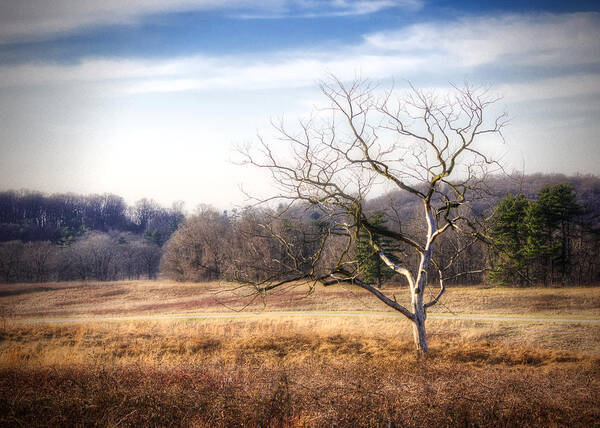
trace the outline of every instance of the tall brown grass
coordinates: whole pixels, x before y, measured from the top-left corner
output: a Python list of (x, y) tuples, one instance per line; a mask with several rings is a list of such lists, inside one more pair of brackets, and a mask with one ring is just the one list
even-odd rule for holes
[(9, 322), (0, 334), (0, 426), (413, 426), (600, 426), (600, 384), (599, 333), (596, 325), (533, 325), (476, 323), (463, 321), (431, 321), (431, 352), (426, 358), (414, 355), (409, 324), (399, 320), (373, 317), (352, 319), (263, 317), (249, 320), (156, 321), (21, 325)]

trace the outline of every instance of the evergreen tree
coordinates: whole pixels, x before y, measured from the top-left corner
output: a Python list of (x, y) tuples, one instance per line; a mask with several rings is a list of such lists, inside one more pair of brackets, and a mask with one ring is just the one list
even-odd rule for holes
[(567, 183), (563, 183), (543, 188), (539, 193), (537, 202), (532, 203), (528, 214), (527, 223), (529, 231), (529, 238), (527, 246), (527, 251), (531, 258), (536, 259), (540, 262), (542, 275), (538, 275), (538, 279), (542, 279), (546, 283), (553, 283), (558, 273), (561, 281), (565, 280), (570, 271), (572, 262), (571, 257), (571, 241), (576, 217), (583, 212), (582, 207), (577, 203), (575, 193), (571, 184)]
[(552, 237), (552, 231), (548, 224), (544, 205), (537, 201), (531, 201), (528, 206), (524, 223), (527, 233), (527, 237), (524, 249), (527, 259), (532, 282), (547, 284), (551, 282), (553, 276), (552, 269), (552, 262), (556, 249)]
[(525, 249), (528, 237), (528, 231), (525, 221), (530, 202), (522, 195), (508, 195), (500, 201), (496, 213), (492, 219), (492, 226), (493, 250), (495, 262), (490, 274), (490, 278), (493, 282), (502, 283), (516, 283), (522, 285), (529, 281), (528, 270), (528, 256)]
[(522, 195), (514, 196), (508, 195), (499, 203), (496, 213), (492, 220), (493, 260), (494, 264), (490, 276), (491, 281), (499, 283), (514, 283), (521, 284), (537, 282), (551, 285), (558, 277), (561, 281), (567, 280), (571, 267), (572, 238), (576, 217), (582, 213), (582, 207), (577, 203), (574, 191), (570, 184), (563, 183), (543, 188), (539, 193), (537, 201), (529, 201)]
[[(390, 242), (384, 238), (376, 234), (371, 234), (366, 230), (362, 228), (359, 232), (355, 252), (361, 279), (369, 283), (376, 284), (380, 289), (383, 282), (388, 280), (393, 277), (394, 272), (386, 267), (381, 259), (371, 245), (371, 240), (378, 245), (388, 251), (385, 252), (391, 253)], [(385, 219), (382, 212), (375, 212), (368, 221), (373, 225), (378, 226), (385, 224)]]

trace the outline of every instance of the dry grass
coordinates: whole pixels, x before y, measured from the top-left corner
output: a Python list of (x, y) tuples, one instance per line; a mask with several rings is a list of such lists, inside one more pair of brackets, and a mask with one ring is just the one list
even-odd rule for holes
[(71, 367), (64, 369), (4, 370), (0, 379), (0, 422), (4, 426), (256, 426), (476, 426), (574, 426), (589, 427), (597, 425), (600, 414), (593, 396), (599, 392), (597, 381), (586, 382), (585, 378), (598, 375), (598, 364), (586, 364), (577, 370), (553, 369), (541, 372), (524, 367), (517, 369), (475, 368), (443, 362), (426, 362), (418, 364), (407, 362), (369, 367), (336, 363), (328, 365), (315, 363), (297, 367), (217, 367), (209, 365), (188, 367), (183, 369), (163, 369), (139, 365), (107, 369), (103, 367)]
[[(413, 351), (410, 326), (404, 319), (372, 315), (346, 318), (290, 316), (272, 314), (245, 318), (23, 324), (24, 317), (163, 314), (226, 311), (214, 298), (219, 284), (175, 284), (143, 281), (105, 284), (22, 284), (1, 289), (0, 304), (12, 307), (12, 314), (0, 323), (0, 426), (334, 426), (586, 426), (600, 426), (600, 330), (597, 324), (492, 322), (433, 320), (428, 322), (431, 351), (427, 357), (417, 357)], [(585, 317), (599, 316), (600, 288), (510, 290), (456, 287), (449, 290), (445, 302), (454, 312)], [(267, 310), (382, 310), (381, 306), (365, 294), (334, 286), (307, 297), (300, 287), (270, 300)], [(234, 297), (223, 292), (219, 298), (225, 300)]]
[[(343, 353), (346, 346), (351, 346), (358, 353), (385, 359), (396, 359), (408, 348), (412, 357), (411, 325), (402, 318), (358, 317), (345, 319), (262, 316), (239, 320), (216, 319), (206, 320), (176, 320), (47, 324), (31, 324), (9, 323), (0, 335), (0, 365), (11, 360), (7, 354), (18, 354), (18, 361), (25, 362), (30, 366), (88, 364), (98, 360), (110, 365), (141, 362), (151, 364), (177, 366), (181, 364), (206, 362), (207, 355), (214, 357), (215, 361), (235, 363), (238, 359), (238, 353), (253, 355), (256, 344), (264, 342), (279, 354), (285, 355), (288, 360), (315, 359), (331, 353), (328, 345), (333, 337), (343, 338), (344, 344), (331, 349)], [(435, 348), (448, 352), (454, 345), (464, 349), (475, 344), (482, 344), (493, 353), (503, 349), (537, 349), (543, 352), (560, 352), (579, 355), (583, 358), (600, 356), (600, 330), (597, 325), (585, 324), (534, 323), (530, 324), (500, 322), (496, 323), (464, 321), (432, 320), (428, 323), (429, 336)]]
[[(165, 281), (123, 281), (111, 283), (63, 283), (2, 285), (0, 289), (0, 307), (10, 308), (12, 316), (22, 318), (84, 316), (128, 316), (158, 314), (217, 312), (231, 312), (242, 307), (247, 300), (242, 297), (248, 290), (233, 291), (234, 285), (226, 283), (180, 283)], [(451, 287), (439, 304), (430, 309), (430, 313), (484, 314), (497, 315), (575, 316), (596, 318), (600, 317), (600, 287), (550, 289), (546, 288), (519, 289), (476, 287)], [(313, 311), (393, 311), (384, 306), (375, 298), (363, 290), (341, 285), (318, 288), (313, 294), (307, 294), (307, 286), (300, 285), (270, 296), (266, 301), (257, 300), (247, 310), (284, 311), (288, 310)], [(387, 292), (397, 297), (398, 301), (407, 303), (408, 293), (404, 287), (387, 287)]]
[[(243, 321), (207, 320), (28, 325), (9, 324), (3, 333), (0, 348), (0, 426), (74, 425), (129, 426), (328, 426), (467, 426), (591, 426), (600, 424), (600, 409), (596, 399), (600, 394), (599, 332), (591, 325), (536, 325), (524, 328), (509, 323), (499, 330), (496, 325), (454, 321), (431, 321), (431, 352), (427, 358), (418, 358), (413, 351), (408, 323), (388, 318), (329, 319), (265, 318)], [(542, 347), (535, 345), (559, 327), (566, 331)], [(577, 352), (566, 338), (576, 338), (589, 352)]]

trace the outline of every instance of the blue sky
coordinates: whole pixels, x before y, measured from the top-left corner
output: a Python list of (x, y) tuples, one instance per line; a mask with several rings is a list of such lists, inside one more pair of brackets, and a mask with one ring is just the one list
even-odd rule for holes
[(268, 0), (261, 2), (242, 0), (132, 0), (128, 1), (18, 0), (0, 3), (0, 184), (4, 188), (28, 188), (51, 192), (111, 192), (123, 195), (130, 201), (146, 196), (167, 204), (175, 200), (185, 200), (190, 208), (201, 202), (224, 208), (244, 201), (238, 186), (265, 188), (265, 178), (231, 163), (231, 145), (252, 140), (258, 131), (268, 134), (270, 118), (281, 115), (292, 118), (306, 113), (321, 101), (315, 83), (329, 72), (348, 80), (357, 73), (376, 79), (409, 80), (421, 88), (444, 91), (454, 81), (489, 85), (503, 96), (503, 105), (512, 117), (503, 154), (509, 167), (527, 172), (597, 173), (599, 161), (600, 67), (600, 9), (597, 2), (519, 1), (331, 0)]

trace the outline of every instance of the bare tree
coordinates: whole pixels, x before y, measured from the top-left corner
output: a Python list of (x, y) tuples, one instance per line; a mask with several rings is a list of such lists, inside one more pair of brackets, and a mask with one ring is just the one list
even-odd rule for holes
[(221, 214), (211, 207), (202, 206), (197, 214), (187, 219), (176, 231), (165, 245), (161, 262), (161, 270), (168, 277), (180, 281), (196, 281), (221, 279), (228, 256), (228, 243), (231, 239), (230, 234), (230, 229), (227, 216)]
[(22, 272), (24, 268), (23, 254), (24, 250), (24, 244), (20, 241), (9, 241), (4, 243), (0, 243), (0, 277), (2, 281), (7, 283), (20, 280), (22, 276)]
[[(502, 138), (502, 129), (507, 120), (504, 112), (491, 116), (492, 105), (498, 100), (487, 91), (468, 86), (454, 87), (446, 94), (427, 93), (411, 86), (407, 94), (398, 96), (395, 89), (384, 91), (370, 81), (358, 79), (348, 84), (334, 78), (319, 85), (329, 104), (328, 108), (317, 110), (309, 119), (301, 119), (292, 131), (283, 121), (273, 124), (279, 138), (278, 143), (268, 143), (259, 136), (259, 148), (247, 147), (240, 149), (244, 162), (269, 171), (279, 194), (261, 202), (277, 200), (285, 203), (277, 212), (280, 220), (300, 205), (308, 205), (321, 213), (318, 244), (310, 254), (303, 254), (269, 223), (262, 226), (286, 251), (280, 263), (283, 267), (279, 275), (260, 282), (239, 278), (252, 286), (253, 294), (262, 295), (285, 285), (302, 281), (327, 285), (338, 282), (350, 283), (369, 291), (387, 305), (401, 313), (413, 323), (414, 340), (418, 351), (426, 352), (428, 348), (425, 324), (428, 308), (438, 303), (445, 290), (444, 275), (458, 255), (471, 246), (477, 236), (473, 223), (465, 215), (464, 205), (475, 196), (487, 173), (500, 166), (486, 154), (485, 146), (495, 138)], [(371, 284), (361, 280), (359, 265), (353, 257), (352, 246), (361, 231), (371, 237), (370, 244), (386, 266), (404, 278), (410, 291), (411, 306), (404, 306)], [(420, 201), (421, 213), (410, 222), (420, 222), (419, 235), (404, 232), (402, 225), (406, 220), (392, 207), (384, 224), (372, 223), (364, 205), (369, 194), (396, 189)], [(443, 234), (463, 231), (469, 238), (441, 261), (434, 252), (435, 243)], [(393, 257), (373, 239), (375, 235), (394, 241), (403, 251)], [(425, 301), (426, 286), (434, 280), (438, 283), (439, 291)], [(335, 258), (331, 258), (331, 248), (338, 249)]]
[(35, 282), (48, 282), (55, 267), (54, 265), (55, 261), (54, 261), (56, 250), (54, 246), (48, 241), (44, 241), (40, 242), (29, 242), (24, 245), (24, 252), (23, 254), (28, 277)]

